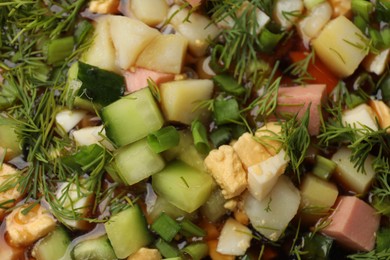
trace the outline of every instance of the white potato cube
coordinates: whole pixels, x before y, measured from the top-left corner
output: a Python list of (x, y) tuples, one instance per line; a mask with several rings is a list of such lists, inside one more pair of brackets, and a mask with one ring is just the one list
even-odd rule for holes
[(343, 124), (348, 125), (355, 128), (363, 128), (363, 126), (366, 126), (370, 128), (375, 131), (377, 131), (378, 127), (375, 118), (375, 114), (371, 107), (366, 104), (362, 104), (352, 109), (348, 110), (347, 110), (342, 113), (342, 120)]
[(223, 227), (220, 235), (218, 240), (217, 251), (222, 254), (228, 255), (232, 255), (237, 256), (244, 255), (246, 251), (249, 247), (252, 236), (252, 234), (249, 228), (243, 225), (234, 219), (230, 217), (225, 223)]
[(244, 204), (244, 211), (248, 216), (253, 227), (263, 235), (273, 241), (277, 241), (289, 223), (297, 213), (300, 203), (300, 193), (289, 178), (283, 175), (279, 177), (277, 182), (268, 196), (261, 201), (259, 201), (249, 193), (245, 193)]
[(374, 73), (378, 75), (381, 75), (385, 70), (385, 68), (389, 65), (390, 57), (390, 48), (383, 50), (376, 54), (371, 53), (367, 56), (363, 62), (363, 67), (369, 72)]
[(279, 153), (259, 163), (248, 168), (248, 189), (251, 194), (255, 198), (260, 201), (264, 199), (270, 192), (278, 180), (279, 176), (283, 174), (288, 163), (288, 159), (286, 154), (284, 150), (281, 150)]
[(112, 41), (115, 48), (116, 54), (116, 61), (121, 69), (126, 70), (133, 66), (138, 56), (147, 45), (156, 37), (160, 35), (159, 31), (155, 29), (148, 26), (141, 21), (123, 16), (112, 15), (108, 15), (109, 22)]
[(106, 137), (105, 130), (102, 125), (100, 126), (87, 127), (76, 130), (71, 133), (72, 136), (78, 146), (86, 146), (94, 144), (99, 144), (108, 149), (109, 150), (114, 150), (114, 146), (110, 143)]
[[(213, 40), (219, 33), (219, 30), (216, 25), (212, 23), (210, 19), (198, 13), (193, 13), (189, 16), (189, 12), (187, 9), (183, 9), (176, 5), (173, 5), (169, 11), (168, 16), (169, 18), (175, 13), (173, 17), (170, 22), (173, 26), (175, 30), (185, 37), (189, 43), (189, 49), (193, 55), (199, 57), (205, 55), (207, 47), (209, 46), (209, 40)], [(187, 17), (189, 21), (185, 21)]]
[(276, 0), (276, 2), (274, 5), (273, 16), (276, 22), (280, 24), (282, 28), (287, 29), (291, 27), (298, 19), (299, 17), (302, 13), (304, 8), (303, 1), (301, 0)]
[(92, 44), (85, 54), (82, 56), (81, 60), (88, 64), (110, 71), (119, 73), (120, 71), (119, 67), (116, 64), (115, 50), (111, 38), (109, 20), (107, 16), (101, 16), (96, 19), (94, 35)]
[(209, 116), (209, 110), (202, 108), (198, 108), (200, 103), (200, 102), (211, 99), (213, 91), (214, 85), (212, 80), (203, 80), (193, 79), (191, 80), (174, 81), (161, 84), (160, 87), (161, 102), (162, 108), (165, 118), (169, 121), (180, 122), (184, 124), (190, 125), (193, 120), (198, 118), (202, 119)]
[(49, 214), (47, 210), (38, 204), (34, 205), (31, 209), (28, 209), (27, 214), (22, 211), (33, 205), (27, 204), (15, 209), (6, 217), (6, 230), (8, 234), (10, 244), (17, 247), (22, 246), (29, 246), (40, 238), (46, 235), (54, 229), (56, 225), (56, 221), (51, 214)]
[(60, 127), (66, 132), (68, 132), (72, 129), (83, 119), (86, 114), (86, 111), (80, 110), (73, 110), (65, 109), (57, 113), (55, 118), (56, 120), (56, 124)]
[(339, 180), (341, 185), (351, 191), (356, 193), (360, 195), (366, 193), (370, 187), (375, 177), (375, 172), (372, 165), (374, 160), (373, 156), (369, 155), (364, 163), (364, 168), (365, 172), (359, 172), (350, 159), (352, 155), (352, 151), (346, 147), (342, 147), (332, 156), (331, 160), (337, 164), (336, 170), (333, 176)]
[(324, 2), (317, 5), (311, 10), (309, 12), (302, 20), (298, 22), (297, 27), (299, 33), (306, 44), (313, 38), (317, 37), (322, 29), (325, 25), (331, 19), (332, 13), (332, 7), (328, 2)]
[(135, 17), (140, 20), (146, 24), (150, 26), (155, 26), (164, 21), (167, 16), (168, 10), (168, 3), (164, 0), (130, 0), (130, 9)]
[(187, 48), (188, 43), (187, 39), (180, 35), (176, 34), (170, 34), (168, 35), (161, 35), (155, 38), (141, 53), (138, 58), (136, 62), (136, 66), (159, 72), (177, 74), (181, 72)]
[(328, 22), (317, 38), (312, 40), (312, 44), (316, 53), (324, 64), (336, 75), (343, 77), (347, 77), (353, 73), (367, 54), (369, 40), (363, 34), (350, 20), (343, 16), (340, 16)]
[(82, 187), (78, 187), (75, 183), (63, 182), (59, 186), (56, 192), (56, 197), (60, 205), (67, 210), (75, 211), (79, 216), (74, 219), (69, 217), (61, 217), (60, 221), (69, 227), (75, 229), (81, 230), (85, 230), (90, 227), (89, 223), (81, 218), (86, 217), (91, 210), (93, 197), (93, 193)]

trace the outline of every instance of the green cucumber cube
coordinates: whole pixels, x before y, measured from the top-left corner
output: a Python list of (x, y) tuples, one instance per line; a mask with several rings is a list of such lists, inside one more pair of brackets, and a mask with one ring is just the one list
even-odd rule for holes
[(193, 212), (206, 202), (214, 186), (213, 183), (212, 177), (208, 174), (192, 167), (180, 161), (177, 160), (172, 162), (161, 171), (152, 176), (152, 185), (157, 194), (166, 199), (166, 200), (180, 209), (189, 213)]
[(121, 259), (126, 258), (131, 254), (134, 253), (141, 248), (148, 245), (152, 240), (151, 234), (148, 229), (147, 223), (142, 211), (138, 205), (133, 206), (115, 215), (111, 216), (109, 220), (105, 224), (105, 229), (112, 246), (117, 257)]
[(115, 166), (114, 166), (119, 176), (123, 181), (129, 185), (134, 184), (142, 180), (147, 178), (153, 174), (158, 172), (164, 168), (165, 162), (161, 156), (153, 151), (149, 146), (146, 138), (125, 146), (117, 150), (114, 156), (115, 160), (114, 162)]
[(145, 137), (149, 134), (160, 129), (164, 125), (164, 120), (157, 104), (149, 88), (143, 88), (124, 97), (107, 106), (102, 109), (102, 118), (105, 124), (107, 136), (118, 146), (123, 146), (127, 144), (132, 143)]

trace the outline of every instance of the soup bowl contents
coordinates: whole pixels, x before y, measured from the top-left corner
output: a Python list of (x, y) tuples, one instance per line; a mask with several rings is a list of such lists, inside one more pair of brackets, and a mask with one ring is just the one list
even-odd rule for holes
[(72, 260), (152, 259), (388, 259), (390, 255), (390, 106), (390, 2), (386, 0), (239, 0), (233, 1), (211, 0), (69, 0), (55, 1), (14, 0), (1, 2), (0, 76), (0, 259)]

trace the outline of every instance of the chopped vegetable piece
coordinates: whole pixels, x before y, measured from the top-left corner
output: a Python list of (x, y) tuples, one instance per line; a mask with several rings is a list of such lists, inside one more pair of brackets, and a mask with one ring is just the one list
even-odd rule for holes
[(196, 147), (197, 151), (203, 154), (207, 154), (209, 152), (210, 148), (209, 143), (207, 137), (207, 132), (205, 127), (204, 126), (200, 121), (196, 120), (192, 122), (191, 129), (195, 147)]
[(172, 81), (174, 78), (174, 74), (164, 73), (146, 69), (144, 68), (136, 68), (134, 72), (132, 71), (127, 71), (123, 74), (126, 80), (126, 85), (127, 91), (131, 93), (141, 89), (142, 88), (148, 87), (148, 80), (152, 80), (154, 83), (158, 85), (165, 82)]
[(247, 249), (250, 245), (250, 242), (252, 238), (252, 234), (251, 230), (234, 219), (230, 217), (225, 223), (223, 227), (220, 235), (218, 241), (217, 252), (224, 254), (231, 255), (235, 255), (237, 256), (244, 255)]
[(32, 255), (38, 260), (46, 260), (61, 259), (65, 254), (71, 241), (69, 236), (63, 227), (58, 226), (58, 227), (42, 239), (37, 242), (34, 246), (32, 251)]
[(163, 170), (157, 173), (152, 176), (152, 184), (156, 193), (164, 198), (177, 207), (189, 213), (193, 212), (206, 202), (213, 188), (213, 182), (211, 177), (206, 173), (200, 171), (180, 161), (172, 161)]
[(322, 156), (318, 155), (317, 155), (315, 160), (315, 165), (313, 169), (313, 174), (325, 180), (329, 180), (337, 166), (338, 165), (334, 162)]
[(148, 245), (151, 241), (151, 237), (147, 225), (146, 220), (142, 212), (142, 211), (138, 205), (133, 206), (117, 214), (111, 216), (109, 220), (105, 224), (105, 229), (107, 233), (109, 239), (114, 250), (115, 254), (118, 258), (125, 258), (134, 253), (142, 247)]
[(159, 129), (163, 126), (164, 120), (156, 102), (153, 97), (149, 88), (145, 88), (124, 97), (109, 105), (103, 108), (102, 113), (102, 117), (105, 124), (106, 133), (109, 138), (115, 142), (119, 147), (139, 140), (145, 137), (149, 134)]
[(308, 252), (305, 255), (305, 259), (312, 260), (325, 260), (329, 259), (329, 254), (333, 244), (333, 239), (327, 236), (322, 235), (317, 233), (315, 234), (310, 233), (303, 236), (303, 245), (304, 243), (303, 250), (304, 252)]
[(121, 179), (128, 185), (132, 185), (147, 178), (152, 175), (160, 171), (165, 167), (165, 163), (162, 157), (158, 154), (153, 151), (148, 144), (148, 142), (145, 138), (136, 142), (122, 147), (115, 152), (114, 157), (114, 166), (118, 173)]
[(157, 219), (155, 219), (151, 226), (151, 229), (157, 233), (163, 239), (168, 242), (171, 242), (172, 240), (180, 230), (181, 229), (181, 225), (180, 225), (173, 219), (163, 212), (164, 213), (161, 213)]
[(201, 237), (205, 237), (206, 235), (206, 231), (201, 228), (193, 223), (188, 219), (186, 218), (180, 222), (181, 229), (180, 232), (184, 235), (188, 237), (194, 237), (192, 236)]
[(220, 74), (213, 77), (213, 80), (220, 89), (230, 94), (237, 96), (239, 96), (245, 93), (246, 91), (244, 87), (236, 81), (233, 77), (228, 74)]
[(97, 238), (89, 239), (83, 241), (75, 245), (75, 246), (72, 252), (72, 259), (77, 260), (93, 259), (94, 260), (116, 260), (117, 258), (111, 245), (106, 235)]
[(241, 117), (240, 116), (239, 106), (237, 100), (233, 98), (229, 99), (218, 99), (214, 101), (214, 109), (213, 114), (217, 125), (221, 125), (225, 124), (234, 123), (238, 121), (240, 121)]
[(210, 133), (210, 139), (213, 145), (217, 148), (222, 145), (230, 143), (228, 142), (233, 138), (232, 134), (232, 130), (228, 127), (221, 127), (217, 129)]
[(205, 258), (208, 254), (208, 246), (206, 243), (202, 242), (197, 242), (188, 245), (181, 250), (181, 253), (185, 255), (185, 256), (188, 255), (194, 260), (200, 260)]
[(73, 52), (74, 46), (75, 41), (73, 36), (67, 36), (69, 37), (55, 39), (50, 41), (47, 45), (46, 48), (46, 55), (48, 64), (53, 64), (55, 65), (65, 61), (66, 58)]
[(155, 247), (159, 250), (162, 256), (166, 258), (173, 258), (179, 256), (179, 249), (169, 243), (164, 241), (164, 240), (160, 238), (158, 239), (157, 239), (155, 243)]
[(178, 145), (180, 141), (180, 136), (177, 130), (172, 126), (168, 126), (148, 135), (147, 139), (148, 143), (151, 148), (155, 153), (159, 153), (167, 150)]

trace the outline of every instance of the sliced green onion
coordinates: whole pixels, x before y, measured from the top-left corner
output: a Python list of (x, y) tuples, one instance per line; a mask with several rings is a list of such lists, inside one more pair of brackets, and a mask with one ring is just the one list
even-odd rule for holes
[(181, 252), (185, 255), (189, 255), (191, 260), (200, 260), (206, 257), (208, 254), (209, 249), (207, 244), (203, 242), (197, 242), (199, 243), (194, 243), (190, 244), (184, 248), (183, 248)]
[(359, 28), (361, 32), (365, 33), (368, 25), (368, 23), (362, 16), (358, 15), (355, 15), (353, 19), (353, 23)]
[(156, 153), (160, 153), (178, 145), (180, 140), (180, 136), (178, 132), (175, 127), (171, 126), (167, 126), (167, 127), (162, 128), (155, 132), (148, 135), (147, 138), (148, 143), (151, 149)]
[(369, 34), (372, 41), (372, 45), (377, 48), (381, 48), (383, 46), (383, 42), (381, 33), (377, 30), (372, 28), (369, 29)]
[(213, 112), (215, 120), (217, 124), (217, 125), (221, 125), (230, 123), (240, 121), (240, 116), (239, 107), (238, 103), (236, 99), (218, 99), (214, 101), (214, 110)]
[(82, 43), (84, 40), (93, 29), (94, 28), (92, 24), (86, 20), (83, 20), (78, 24), (74, 34), (76, 44), (78, 45)]
[(244, 87), (235, 80), (234, 77), (228, 74), (220, 74), (213, 77), (213, 81), (218, 85), (220, 89), (230, 94), (237, 96), (239, 96), (245, 93), (246, 92)]
[(169, 216), (163, 212), (159, 215), (159, 216), (153, 223), (151, 226), (151, 229), (161, 236), (160, 237), (164, 239), (165, 241), (170, 242), (174, 238), (181, 228), (181, 226), (173, 219)]
[(205, 154), (209, 152), (210, 148), (210, 146), (207, 137), (207, 131), (205, 127), (200, 121), (196, 120), (194, 122), (193, 120), (191, 127), (192, 135), (194, 140), (194, 144), (198, 152)]
[(325, 180), (327, 180), (329, 179), (336, 168), (337, 166), (337, 164), (331, 160), (319, 155), (316, 156), (316, 161), (315, 165), (313, 169), (313, 174)]
[(47, 63), (53, 65), (55, 65), (61, 62), (65, 61), (65, 60), (68, 56), (72, 54), (74, 48), (74, 44), (75, 42), (73, 36), (63, 38), (55, 39), (47, 43), (46, 47), (45, 47), (47, 59)]
[(159, 251), (164, 258), (173, 258), (179, 256), (179, 250), (174, 246), (160, 238), (155, 242), (155, 246)]
[(210, 67), (216, 74), (225, 72), (228, 69), (222, 64), (221, 63), (221, 56), (224, 49), (224, 47), (223, 46), (219, 44), (214, 47), (211, 54), (211, 58), (209, 64)]
[(379, 87), (379, 88), (381, 91), (383, 101), (388, 102), (390, 101), (390, 73), (388, 73), (380, 80)]
[(383, 43), (384, 46), (383, 46), (385, 49), (390, 47), (390, 28), (389, 27), (382, 29), (380, 32)]
[(375, 17), (378, 22), (385, 22), (389, 23), (390, 21), (390, 1), (386, 0), (378, 0), (376, 1), (375, 12)]
[(229, 143), (229, 142), (232, 138), (232, 130), (228, 127), (221, 127), (211, 132), (210, 137), (210, 139), (214, 146), (215, 147), (217, 148), (222, 145), (225, 144)]
[(351, 6), (352, 10), (352, 11), (355, 15), (359, 15), (362, 17), (363, 17), (368, 23), (370, 14), (373, 10), (373, 5), (370, 1), (362, 0), (352, 0)]
[(284, 33), (274, 33), (270, 31), (266, 28), (262, 28), (264, 29), (260, 32), (259, 39), (259, 45), (260, 51), (265, 52), (272, 52), (276, 46), (284, 36)]
[(206, 236), (207, 232), (189, 220), (185, 218), (182, 222), (180, 222), (181, 229), (180, 232), (181, 233), (187, 237), (202, 237)]

